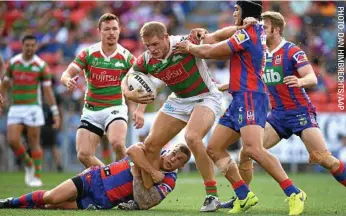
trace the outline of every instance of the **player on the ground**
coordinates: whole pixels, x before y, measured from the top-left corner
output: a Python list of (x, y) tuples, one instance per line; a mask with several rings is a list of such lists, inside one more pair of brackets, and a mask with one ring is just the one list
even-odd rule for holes
[[(87, 167), (98, 165), (104, 165), (95, 155), (95, 151), (101, 140), (102, 136), (106, 133), (109, 141), (116, 154), (116, 161), (125, 157), (125, 143), (127, 131), (128, 112), (128, 108), (123, 97), (121, 87), (121, 81), (133, 64), (135, 57), (127, 50), (118, 43), (120, 30), (118, 17), (110, 13), (106, 13), (99, 18), (98, 25), (98, 31), (101, 38), (101, 42), (95, 44), (82, 51), (68, 67), (61, 77), (61, 81), (71, 92), (75, 89), (79, 72), (84, 71), (87, 84), (87, 89), (85, 95), (85, 103), (81, 120), (81, 124), (77, 132), (76, 147), (79, 160)], [(134, 112), (134, 116), (138, 116), (143, 119), (143, 111), (138, 109)]]
[[(239, 173), (236, 163), (230, 158), (226, 148), (241, 137), (245, 154), (256, 161), (280, 184), (286, 195), (290, 197), (289, 209), (291, 214), (298, 214), (303, 211), (306, 198), (306, 194), (302, 191), (296, 188), (283, 169), (278, 159), (263, 147), (263, 136), (269, 102), (266, 87), (261, 78), (265, 64), (265, 33), (262, 24), (255, 24), (243, 30), (236, 31), (238, 27), (231, 27), (220, 30), (204, 37), (204, 43), (211, 43), (222, 42), (212, 45), (207, 44), (203, 45), (196, 45), (192, 44), (187, 41), (177, 45), (177, 50), (191, 53), (201, 58), (213, 58), (220, 59), (231, 56), (230, 75), (229, 91), (232, 95), (233, 99), (228, 109), (221, 118), (212, 135), (208, 144), (207, 151), (209, 155), (221, 171), (232, 184), (237, 197), (231, 210), (230, 213), (237, 213), (245, 211), (258, 202), (258, 198), (251, 192)], [(262, 10), (262, 1), (237, 1), (234, 14), (236, 25), (243, 25), (243, 20), (247, 17), (252, 16), (259, 21)]]
[[(305, 145), (310, 157), (309, 161), (312, 163), (317, 163), (329, 170), (337, 181), (346, 187), (346, 171), (343, 163), (334, 157), (328, 150), (322, 134), (318, 126), (316, 119), (316, 111), (304, 89), (317, 86), (317, 79), (312, 67), (309, 62), (304, 51), (300, 49), (297, 45), (285, 40), (282, 36), (285, 25), (284, 17), (279, 12), (268, 11), (262, 14), (262, 18), (264, 21), (264, 29), (267, 35), (267, 42), (268, 49), (266, 53), (266, 65), (263, 79), (269, 90), (272, 109), (271, 114), (268, 116), (264, 136), (264, 147), (268, 149), (279, 143), (282, 138), (287, 139), (294, 134), (298, 135)], [(240, 154), (240, 165), (247, 168), (239, 172), (248, 185), (252, 179), (253, 161), (245, 155), (243, 149)], [(231, 207), (232, 201), (224, 205)]]
[[(5, 75), (1, 84), (0, 93), (5, 96), (8, 88), (11, 84), (11, 92), (12, 104), (9, 110), (7, 123), (8, 127), (7, 132), (7, 136), (8, 142), (16, 156), (21, 158), (24, 162), (25, 168), (25, 182), (28, 186), (37, 187), (42, 186), (41, 176), (42, 164), (42, 159), (43, 153), (40, 144), (40, 128), (44, 123), (44, 118), (41, 103), (41, 86), (42, 84), (44, 93), (54, 117), (54, 127), (58, 128), (60, 124), (60, 116), (51, 85), (51, 74), (47, 64), (35, 54), (37, 47), (37, 41), (35, 37), (31, 35), (26, 35), (22, 40), (23, 52), (10, 59)], [(21, 142), (21, 138), (24, 128), (26, 128), (29, 146), (31, 150), (31, 158), (27, 153), (25, 148)], [(2, 106), (4, 101), (2, 100)]]
[[(148, 136), (145, 140), (145, 146), (148, 159), (157, 168), (161, 149), (185, 127), (186, 127), (185, 139), (194, 156), (199, 171), (204, 181), (207, 196), (200, 211), (204, 212), (211, 211), (216, 211), (220, 204), (217, 193), (217, 185), (214, 175), (212, 162), (208, 156), (202, 140), (214, 123), (215, 119), (220, 111), (222, 93), (218, 90), (204, 61), (190, 54), (176, 54), (173, 48), (175, 44), (181, 41), (188, 40), (187, 36), (169, 36), (166, 27), (161, 22), (148, 22), (143, 25), (140, 32), (144, 44), (148, 50), (139, 56), (133, 67), (133, 71), (139, 71), (153, 76), (165, 82), (169, 89), (173, 92), (168, 98), (160, 110), (157, 116)], [(123, 86), (124, 95), (130, 100), (141, 103), (141, 98), (136, 91), (129, 91), (127, 86), (126, 79), (124, 79)]]
[[(106, 166), (91, 167), (75, 177), (65, 181), (53, 189), (48, 191), (44, 190), (35, 191), (17, 198), (8, 198), (0, 202), (0, 208), (37, 208), (60, 209), (84, 209), (88, 208), (103, 209), (108, 209), (112, 208), (120, 203), (130, 200), (134, 200), (138, 205), (139, 209), (148, 209), (160, 203), (175, 187), (177, 176), (177, 169), (183, 167), (186, 162), (190, 159), (191, 153), (188, 147), (184, 144), (179, 144), (172, 147), (169, 151), (163, 152), (160, 158), (160, 171), (153, 168), (146, 158), (143, 144), (139, 143), (130, 147), (127, 151), (128, 156), (120, 161), (112, 163)], [(143, 181), (148, 181), (141, 176), (140, 172), (141, 168), (151, 174), (150, 178), (157, 183), (145, 189)]]

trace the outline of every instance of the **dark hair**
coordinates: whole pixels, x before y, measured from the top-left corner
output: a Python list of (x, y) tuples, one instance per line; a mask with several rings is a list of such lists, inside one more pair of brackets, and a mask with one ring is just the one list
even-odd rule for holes
[(182, 152), (183, 153), (187, 156), (187, 161), (186, 159), (185, 164), (190, 160), (191, 156), (191, 152), (189, 148), (186, 144), (182, 143), (178, 143), (180, 144), (175, 145), (173, 149), (173, 150)]
[(260, 20), (262, 11), (262, 1), (257, 1), (243, 0), (241, 1), (237, 1), (236, 4), (242, 9), (242, 13), (241, 16), (242, 20), (246, 18), (247, 17), (253, 17), (259, 20)]
[(102, 15), (99, 19), (98, 24), (98, 28), (101, 29), (101, 24), (106, 21), (116, 20), (118, 23), (119, 25), (119, 18), (115, 15), (110, 13), (106, 13)]
[(22, 43), (23, 45), (25, 41), (28, 40), (35, 40), (36, 43), (37, 41), (37, 40), (35, 36), (33, 35), (25, 35), (22, 39)]

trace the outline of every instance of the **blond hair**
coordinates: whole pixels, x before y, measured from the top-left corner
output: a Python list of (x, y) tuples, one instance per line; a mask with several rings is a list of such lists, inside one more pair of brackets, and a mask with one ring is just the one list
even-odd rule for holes
[(104, 14), (99, 18), (98, 23), (98, 28), (101, 29), (101, 24), (106, 21), (116, 20), (118, 23), (119, 25), (119, 18), (115, 15), (110, 13), (106, 13)]
[(278, 12), (272, 11), (267, 11), (261, 14), (261, 18), (264, 20), (269, 20), (271, 22), (272, 26), (272, 27), (276, 28), (276, 27), (280, 28), (280, 35), (282, 36), (284, 28), (285, 28), (286, 23), (282, 14)]
[(160, 38), (163, 38), (166, 33), (167, 35), (167, 30), (164, 24), (160, 22), (152, 21), (154, 22), (148, 22), (143, 25), (140, 31), (140, 36), (143, 37), (152, 37), (156, 36)]

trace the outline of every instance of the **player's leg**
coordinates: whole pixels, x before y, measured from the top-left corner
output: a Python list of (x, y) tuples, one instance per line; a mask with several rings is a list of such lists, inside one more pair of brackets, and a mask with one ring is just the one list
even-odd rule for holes
[(156, 117), (148, 136), (144, 142), (146, 154), (148, 161), (152, 163), (155, 168), (159, 169), (159, 165), (160, 153), (161, 149), (172, 139), (186, 126), (185, 122), (179, 119), (165, 113), (161, 111), (159, 111)]
[[(94, 133), (87, 129), (79, 127), (77, 131), (76, 140), (76, 146), (77, 156), (83, 165), (87, 168), (91, 166), (101, 166), (105, 165), (95, 156), (96, 149), (99, 144), (101, 140), (101, 136), (103, 135), (103, 131), (99, 128), (99, 134)], [(97, 128), (94, 126), (89, 126), (92, 124), (88, 124), (88, 128)]]
[(107, 136), (103, 136), (101, 140), (102, 154), (102, 158), (105, 164), (110, 164), (112, 161), (112, 150), (111, 150), (109, 142)]
[(31, 153), (35, 169), (34, 177), (32, 184), (34, 184), (34, 186), (40, 186), (42, 185), (41, 176), (42, 167), (43, 151), (40, 144), (40, 132), (41, 128), (39, 127), (31, 126), (27, 126), (27, 130), (28, 142), (31, 149)]
[(118, 120), (116, 120), (111, 122), (106, 129), (109, 142), (113, 149), (116, 155), (116, 161), (118, 161), (122, 159), (126, 156), (126, 149), (125, 145), (127, 132), (127, 122), (122, 119)]
[(304, 129), (301, 134), (301, 138), (305, 145), (310, 155), (310, 163), (317, 163), (329, 170), (336, 180), (344, 186), (346, 186), (346, 170), (344, 165), (341, 161), (336, 158), (328, 151), (325, 141), (321, 132), (319, 128), (315, 127)]
[[(62, 203), (69, 202), (76, 200), (77, 196), (77, 189), (75, 185), (71, 179), (69, 179), (59, 185), (53, 189), (48, 191), (44, 190), (40, 190), (29, 193), (16, 198), (10, 198), (5, 201), (0, 202), (0, 208), (41, 208), (47, 205), (51, 208)], [(71, 204), (68, 204), (68, 207), (72, 208)], [(74, 206), (77, 208), (77, 205)]]
[[(249, 185), (252, 179), (253, 175), (253, 161), (249, 156), (245, 154), (243, 148), (241, 148), (239, 155), (239, 171), (241, 176), (246, 183), (248, 185)], [(281, 139), (277, 132), (270, 123), (266, 122), (264, 133), (263, 146), (265, 149), (269, 149), (276, 145)]]
[(188, 123), (187, 123), (185, 135), (185, 139), (195, 158), (196, 165), (204, 181), (207, 196), (203, 206), (202, 205), (201, 211), (216, 211), (220, 204), (218, 200), (216, 178), (215, 180), (214, 173), (213, 163), (206, 152), (206, 148), (202, 140), (207, 133), (213, 125), (215, 120), (215, 114), (209, 107), (205, 106), (196, 106), (193, 110)]

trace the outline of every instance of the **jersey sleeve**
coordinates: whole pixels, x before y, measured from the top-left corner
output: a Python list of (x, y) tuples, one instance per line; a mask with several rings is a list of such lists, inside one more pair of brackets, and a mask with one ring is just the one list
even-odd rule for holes
[(87, 64), (87, 59), (88, 55), (87, 50), (83, 50), (83, 51), (79, 53), (72, 63), (76, 68), (80, 71), (86, 68)]
[(145, 55), (144, 53), (142, 54), (134, 61), (133, 66), (133, 70), (136, 71), (141, 72), (145, 74), (148, 74), (147, 65), (145, 59)]
[(237, 31), (227, 42), (233, 53), (240, 52), (244, 50), (248, 45), (252, 43), (252, 41), (250, 37), (251, 32), (253, 31), (253, 27), (250, 27), (245, 30), (244, 29), (240, 30)]
[(127, 70), (131, 70), (130, 69), (134, 64), (136, 60), (135, 56), (130, 53), (127, 58), (126, 61), (127, 66)]
[(298, 46), (294, 45), (295, 46), (291, 47), (288, 53), (288, 56), (294, 67), (294, 68), (298, 69), (306, 65), (310, 64), (306, 55), (304, 51), (299, 48)]
[(162, 200), (166, 198), (166, 196), (174, 190), (177, 177), (177, 174), (174, 172), (168, 172), (170, 173), (165, 173), (165, 177), (161, 183), (156, 185), (157, 188), (161, 196)]

